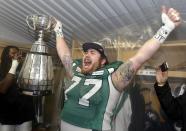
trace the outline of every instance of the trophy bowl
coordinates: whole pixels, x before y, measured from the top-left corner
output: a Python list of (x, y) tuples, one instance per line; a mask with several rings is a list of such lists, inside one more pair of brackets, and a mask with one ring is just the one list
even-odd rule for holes
[(35, 15), (30, 15), (26, 17), (26, 22), (30, 29), (34, 30), (35, 31), (42, 31), (40, 30), (44, 31), (49, 32), (47, 31), (51, 32), (53, 29), (56, 22), (55, 23), (55, 18), (51, 16), (39, 14), (33, 14)]

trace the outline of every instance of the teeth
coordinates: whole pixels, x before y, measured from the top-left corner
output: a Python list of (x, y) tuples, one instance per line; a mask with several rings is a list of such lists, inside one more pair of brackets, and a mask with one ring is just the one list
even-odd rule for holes
[(87, 65), (88, 64), (91, 64), (91, 62), (83, 62)]
[(84, 61), (84, 65), (87, 66), (88, 66), (92, 63), (89, 61)]
[(91, 63), (91, 61), (85, 61), (85, 63)]

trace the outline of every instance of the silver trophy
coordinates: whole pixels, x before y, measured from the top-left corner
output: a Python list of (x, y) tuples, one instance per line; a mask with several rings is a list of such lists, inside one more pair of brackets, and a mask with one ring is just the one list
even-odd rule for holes
[(29, 28), (30, 29), (34, 31), (37, 36), (36, 40), (33, 44), (31, 48), (30, 52), (27, 53), (25, 60), (19, 74), (18, 79), (18, 84), (23, 94), (34, 96), (34, 103), (37, 121), (38, 123), (42, 123), (43, 121), (43, 109), (44, 101), (43, 96), (49, 95), (51, 94), (53, 90), (54, 80), (54, 75), (53, 68), (52, 57), (49, 53), (48, 48), (45, 42), (44, 38), (45, 34), (52, 31), (54, 27), (55, 23), (55, 19), (52, 17), (44, 15), (39, 15), (35, 14), (37, 15), (31, 15), (26, 17), (26, 22)]
[(29, 15), (31, 16), (27, 16), (26, 20), (28, 27), (34, 31), (37, 35), (38, 36), (36, 41), (34, 42), (30, 51), (27, 55), (24, 62), (18, 77), (18, 83), (20, 87), (24, 94), (36, 96), (39, 95), (46, 95), (51, 93), (52, 91), (54, 74), (53, 76), (53, 70), (52, 57), (49, 53), (46, 44), (43, 39), (46, 32), (48, 32), (52, 31), (54, 26), (55, 22), (54, 18), (49, 16), (43, 15)]

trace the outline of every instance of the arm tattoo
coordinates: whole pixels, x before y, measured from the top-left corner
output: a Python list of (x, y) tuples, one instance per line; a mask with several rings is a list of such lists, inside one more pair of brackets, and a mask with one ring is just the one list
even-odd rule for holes
[(62, 62), (65, 68), (66, 72), (69, 72), (67, 73), (71, 76), (73, 76), (72, 63), (73, 63), (72, 59), (70, 55), (64, 55), (62, 58)]
[(121, 81), (125, 83), (125, 85), (129, 83), (132, 79), (135, 73), (135, 72), (132, 65), (133, 63), (131, 61), (127, 61), (127, 62), (123, 64), (116, 70), (116, 73), (117, 81), (121, 82), (119, 81)]

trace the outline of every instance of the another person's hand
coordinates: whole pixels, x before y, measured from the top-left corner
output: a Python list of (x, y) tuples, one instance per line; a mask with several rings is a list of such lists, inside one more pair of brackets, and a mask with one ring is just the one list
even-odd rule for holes
[(19, 64), (20, 63), (23, 62), (22, 51), (19, 51), (17, 54), (16, 53), (12, 59), (13, 60), (17, 60)]
[(158, 86), (163, 86), (166, 82), (168, 78), (168, 71), (164, 71), (163, 73), (159, 67), (156, 72), (156, 80), (158, 84)]
[(22, 55), (19, 51), (19, 53), (16, 53), (12, 58), (12, 64), (10, 69), (8, 73), (13, 74), (13, 75), (17, 73), (16, 72), (18, 66), (22, 59)]

